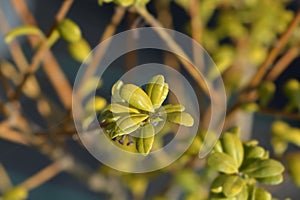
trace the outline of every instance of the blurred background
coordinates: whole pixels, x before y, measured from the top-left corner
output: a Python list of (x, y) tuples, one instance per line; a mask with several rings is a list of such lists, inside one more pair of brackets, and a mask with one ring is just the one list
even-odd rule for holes
[[(182, 0), (153, 0), (147, 6), (150, 12), (166, 27), (173, 29), (191, 36), (203, 46), (213, 58), (224, 78), (229, 107), (233, 105), (237, 98), (240, 90), (247, 84), (266, 58), (270, 49), (277, 45), (278, 38), (286, 29), (296, 14), (299, 5), (298, 1), (274, 0), (242, 0), (238, 1), (230, 0), (199, 0), (194, 9), (194, 13), (190, 10), (192, 1)], [(199, 176), (198, 178), (183, 169), (179, 171), (184, 177), (175, 177), (171, 172), (181, 161), (176, 162), (166, 169), (146, 174), (129, 174), (115, 171), (104, 166), (91, 156), (74, 135), (69, 135), (67, 131), (65, 137), (60, 137), (56, 142), (74, 158), (76, 163), (83, 163), (79, 170), (63, 172), (31, 191), (28, 199), (58, 199), (83, 199), (87, 200), (106, 199), (188, 199), (185, 195), (187, 191), (197, 190), (205, 199), (208, 194), (206, 181), (212, 172), (202, 171), (201, 167), (195, 168)], [(287, 115), (281, 113), (289, 100), (283, 92), (282, 87), (288, 79), (293, 78), (300, 81), (300, 60), (299, 56), (300, 34), (299, 24), (290, 36), (288, 42), (274, 62), (278, 61), (291, 49), (297, 52), (285, 63), (288, 67), (280, 74), (270, 79), (274, 82), (277, 88), (273, 98), (265, 105), (261, 105), (258, 99), (253, 103), (245, 105), (233, 120), (232, 124), (237, 124), (241, 126), (243, 140), (257, 139), (263, 147), (270, 151), (272, 155), (281, 159), (283, 155), (277, 155), (273, 148), (277, 148), (272, 142), (272, 136), (271, 125), (276, 120), (282, 120), (295, 127), (299, 126), (299, 110)], [(4, 139), (0, 140), (0, 163), (5, 167), (13, 185), (18, 184), (53, 162), (39, 147), (31, 147)], [(49, 121), (44, 120), (37, 105), (36, 101), (23, 95), (19, 99), (23, 117), (27, 119), (32, 131), (37, 135), (57, 130), (65, 119), (66, 115), (69, 111), (62, 102), (45, 71), (41, 67), (36, 73), (36, 78), (46, 100), (51, 99), (57, 115), (51, 116)], [(106, 4), (99, 6), (97, 0), (91, 0), (79, 1), (75, 0), (67, 15), (80, 26), (83, 36), (92, 48), (96, 46), (111, 20), (116, 8), (115, 4)], [(110, 96), (110, 86), (127, 70), (138, 64), (150, 61), (172, 63), (172, 56), (164, 55), (157, 51), (148, 51), (141, 62), (135, 53), (129, 53), (116, 61), (108, 73), (114, 76), (105, 76), (102, 81), (102, 85), (98, 95), (108, 100)], [(24, 0), (38, 27), (46, 34), (51, 30), (55, 15), (59, 9), (63, 1), (59, 0)], [(13, 28), (24, 24), (24, 19), (17, 14), (12, 1), (4, 0), (0, 2), (1, 19), (0, 44), (0, 60), (14, 63), (9, 48), (4, 42), (4, 36), (6, 32), (4, 22)], [(73, 59), (66, 47), (66, 41), (58, 40), (51, 50), (68, 81), (72, 86), (81, 63)], [(285, 173), (285, 180), (283, 184), (268, 188), (274, 196), (280, 199), (290, 198), (297, 200), (300, 196), (300, 191), (289, 175)], [(134, 12), (126, 12), (120, 23), (116, 28), (115, 33), (137, 27), (149, 26), (149, 23)], [(26, 58), (30, 61), (35, 51), (30, 46), (29, 40), (23, 36), (17, 39)], [(299, 146), (291, 144), (283, 151), (286, 153), (299, 151)], [(180, 69), (193, 84), (192, 78), (184, 68)], [(5, 91), (1, 89), (0, 93), (1, 101), (5, 101)], [(199, 32), (195, 32), (193, 26), (200, 27)], [(6, 116), (1, 115), (2, 123), (6, 120)], [(213, 71), (209, 73), (213, 80), (215, 75)], [(147, 189), (143, 188), (148, 182), (149, 178), (149, 185)], [(199, 160), (199, 167), (204, 165)], [(194, 196), (189, 199), (200, 199)], [(140, 196), (145, 191), (145, 197)], [(200, 20), (192, 20), (193, 17)], [(257, 110), (257, 106), (263, 107)], [(55, 133), (51, 137), (56, 137)]]

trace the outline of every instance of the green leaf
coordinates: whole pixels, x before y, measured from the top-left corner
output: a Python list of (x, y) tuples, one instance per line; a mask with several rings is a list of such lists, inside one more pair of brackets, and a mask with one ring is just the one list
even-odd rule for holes
[(270, 200), (272, 199), (272, 195), (263, 188), (259, 187), (254, 187), (250, 196), (250, 200)]
[(155, 108), (159, 108), (167, 97), (169, 91), (168, 84), (167, 85), (164, 81), (164, 77), (161, 75), (157, 75), (153, 77), (152, 77), (148, 84), (147, 83), (146, 91), (148, 95), (151, 100), (153, 105)]
[(278, 174), (278, 175), (268, 177), (260, 178), (256, 178), (257, 180), (258, 181), (265, 184), (272, 185), (277, 185), (283, 182), (283, 176), (282, 174)]
[(120, 80), (118, 80), (113, 86), (111, 90), (112, 97), (114, 101), (120, 102), (124, 102), (125, 101), (121, 98), (120, 94), (120, 91), (122, 87), (125, 84)]
[(263, 178), (273, 176), (280, 174), (284, 171), (284, 166), (279, 162), (275, 160), (271, 159), (267, 159), (263, 160), (259, 159), (250, 159), (248, 163), (245, 165), (241, 171), (251, 177), (258, 178)]
[(236, 196), (236, 200), (248, 200), (249, 192), (248, 191), (248, 187), (245, 183), (240, 193)]
[(223, 186), (228, 177), (228, 175), (222, 174), (221, 174), (217, 177), (216, 177), (211, 186), (211, 192), (215, 193), (219, 193), (223, 192)]
[[(136, 128), (132, 129), (132, 127), (140, 126), (138, 125), (149, 117), (149, 115), (139, 113), (141, 114), (130, 114), (123, 116), (115, 122), (119, 130), (119, 132), (117, 136), (122, 136), (120, 135), (128, 134), (128, 130), (133, 130), (130, 132), (132, 132), (138, 128)], [(115, 134), (114, 136), (116, 136)]]
[(239, 176), (235, 175), (230, 175), (232, 176), (228, 176), (224, 183), (223, 188), (223, 192), (226, 197), (233, 197), (239, 194), (242, 190), (244, 186), (245, 182)]
[(120, 95), (122, 99), (123, 99), (132, 106), (141, 110), (152, 112), (153, 112), (153, 108), (152, 103), (150, 99), (146, 93), (140, 88), (137, 86), (133, 84), (124, 84), (120, 89)]
[(164, 108), (166, 114), (170, 113), (177, 112), (183, 112), (185, 109), (185, 107), (179, 104), (168, 104), (162, 107)]
[(184, 112), (173, 112), (168, 114), (167, 115), (167, 120), (170, 122), (177, 124), (183, 125), (188, 127), (193, 126), (194, 122), (194, 120), (192, 116), (188, 113)]
[(237, 134), (228, 133), (224, 133), (221, 139), (221, 141), (224, 152), (231, 156), (236, 162), (238, 167), (240, 167), (243, 161), (244, 157), (244, 149), (242, 143)]
[(24, 188), (20, 187), (15, 187), (10, 189), (6, 191), (5, 191), (2, 197), (3, 200), (23, 200), (27, 199), (28, 195), (28, 191)]
[(134, 4), (135, 0), (115, 0), (114, 2), (117, 4), (125, 7), (130, 6)]
[(219, 141), (218, 139), (214, 147), (214, 151), (219, 152), (224, 152), (220, 139)]
[(237, 164), (233, 158), (227, 154), (219, 152), (215, 152), (211, 154), (210, 154), (208, 158), (207, 159), (207, 164), (212, 168), (220, 172), (226, 173), (227, 174), (231, 174), (238, 173), (238, 168)]
[(245, 157), (246, 161), (248, 159), (259, 158), (263, 158), (265, 154), (265, 152), (264, 148), (263, 148), (259, 146), (244, 146), (245, 152)]
[(98, 3), (101, 7), (103, 4), (104, 3), (109, 3), (115, 1), (113, 0), (98, 0)]
[(144, 155), (150, 154), (149, 153), (152, 147), (154, 140), (154, 136), (155, 132), (154, 127), (150, 124), (148, 124), (141, 128), (140, 133), (140, 137), (136, 138), (136, 148), (138, 152)]
[(286, 160), (288, 168), (289, 174), (290, 172), (291, 177), (297, 186), (300, 187), (300, 158), (300, 152), (293, 152), (295, 153), (291, 153), (286, 156)]
[(109, 105), (107, 109), (108, 109), (113, 113), (140, 113), (140, 111), (139, 110), (135, 108), (129, 107), (129, 105), (123, 105), (119, 103), (113, 103)]

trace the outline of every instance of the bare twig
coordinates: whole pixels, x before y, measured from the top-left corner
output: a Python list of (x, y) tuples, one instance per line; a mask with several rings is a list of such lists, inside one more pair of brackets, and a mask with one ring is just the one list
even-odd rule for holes
[(0, 191), (2, 192), (7, 190), (12, 187), (12, 183), (10, 178), (7, 172), (7, 171), (4, 166), (0, 163), (0, 178), (1, 176), (0, 185)]
[[(117, 7), (113, 16), (110, 23), (109, 24), (106, 28), (99, 41), (99, 44), (113, 35), (116, 31), (116, 29), (119, 24), (123, 18), (125, 13), (125, 8), (120, 6), (121, 7)], [(107, 44), (107, 45), (100, 48), (97, 48), (93, 55), (93, 59), (89, 66), (88, 65), (87, 70), (84, 75), (81, 83), (84, 83), (97, 69), (99, 63), (103, 57), (104, 54), (109, 44)], [(81, 84), (79, 85), (84, 85), (82, 84)]]
[(266, 59), (263, 63), (259, 68), (257, 72), (252, 79), (249, 84), (247, 88), (253, 88), (258, 86), (261, 81), (264, 77), (267, 72), (270, 68), (272, 64), (278, 55), (284, 47), (286, 44), (289, 38), (293, 32), (300, 22), (300, 10), (299, 10), (296, 15), (295, 17), (286, 30), (281, 36), (275, 46), (271, 50), (268, 55)]
[[(164, 29), (154, 29), (158, 34), (166, 43), (168, 46), (176, 52), (179, 52), (176, 55), (179, 60), (185, 68), (190, 74), (197, 82), (199, 86), (204, 92), (207, 96), (210, 96), (210, 90), (209, 92), (208, 86), (198, 70), (190, 63), (188, 61), (183, 58), (187, 58), (186, 54), (185, 53)], [(162, 24), (155, 19), (148, 11), (145, 7), (140, 7), (134, 10), (141, 15), (151, 26), (156, 27), (163, 28)], [(183, 56), (178, 56), (181, 55)]]
[(298, 113), (290, 113), (279, 110), (272, 109), (266, 108), (261, 108), (259, 112), (277, 117), (293, 120), (298, 120), (299, 122), (300, 118), (300, 114)]
[[(20, 47), (16, 41), (11, 41), (8, 46), (13, 59), (17, 66), (20, 70), (20, 71), (24, 71), (28, 65), (28, 63), (25, 56), (22, 51)], [(2, 11), (0, 9), (0, 30), (5, 34), (9, 32), (10, 28), (8, 24)]]
[(266, 80), (271, 81), (273, 81), (277, 79), (277, 78), (290, 64), (299, 54), (299, 49), (298, 47), (294, 47), (290, 49), (289, 49), (280, 59), (274, 66), (269, 73), (266, 78)]
[(202, 35), (202, 24), (201, 19), (199, 13), (200, 1), (198, 0), (191, 0), (190, 3), (190, 9), (191, 23), (192, 37), (196, 42), (201, 43)]
[(61, 172), (62, 172), (64, 168), (61, 163), (61, 161), (56, 161), (48, 166), (37, 173), (20, 184), (17, 186), (19, 186), (28, 190), (31, 190), (38, 187), (49, 180), (57, 175)]
[(300, 10), (299, 10), (294, 18), (284, 33), (282, 34), (277, 43), (274, 47), (269, 53), (266, 59), (263, 63), (259, 68), (257, 72), (247, 86), (240, 93), (235, 104), (230, 108), (226, 114), (226, 118), (224, 128), (229, 128), (227, 127), (230, 123), (230, 122), (234, 117), (235, 113), (244, 102), (254, 101), (258, 98), (252, 98), (250, 97), (254, 95), (252, 94), (257, 92), (253, 91), (253, 89), (255, 89), (263, 79), (273, 63), (287, 42), (289, 38), (293, 32), (300, 22)]
[[(44, 66), (44, 69), (52, 84), (63, 104), (66, 109), (71, 109), (72, 100), (71, 95), (72, 97), (72, 90), (70, 85), (68, 81), (55, 58), (48, 48), (42, 48), (43, 44), (40, 48), (40, 51), (44, 51), (43, 54), (39, 56), (43, 57), (42, 62)], [(28, 9), (25, 1), (11, 0), (12, 3), (16, 11), (21, 17), (26, 24), (36, 25), (35, 19), (31, 13)], [(62, 19), (62, 16), (65, 14), (73, 1), (74, 0), (66, 0), (62, 6), (56, 17), (55, 23), (57, 23), (57, 20)], [(33, 37), (29, 37), (30, 44), (34, 47), (40, 44), (40, 40)], [(45, 44), (46, 41), (42, 42)], [(34, 68), (35, 66), (31, 67)], [(29, 70), (30, 71), (33, 69)]]
[(29, 145), (30, 143), (27, 137), (19, 132), (16, 131), (11, 129), (10, 126), (10, 125), (7, 121), (3, 121), (5, 122), (0, 123), (0, 138), (3, 139), (13, 142), (25, 145)]

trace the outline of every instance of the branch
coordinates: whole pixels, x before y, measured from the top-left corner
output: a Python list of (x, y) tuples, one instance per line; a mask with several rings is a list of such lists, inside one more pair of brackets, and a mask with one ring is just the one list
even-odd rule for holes
[(300, 22), (300, 9), (284, 33), (282, 34), (277, 43), (272, 50), (271, 50), (263, 64), (260, 66), (258, 70), (249, 83), (240, 93), (235, 104), (230, 108), (226, 114), (226, 118), (224, 126), (225, 130), (230, 123), (230, 122), (233, 118), (234, 114), (239, 108), (243, 103), (245, 101), (249, 102), (250, 99), (250, 101), (254, 101), (258, 98), (248, 98), (254, 95), (252, 94), (257, 92), (253, 91), (253, 89), (255, 89), (263, 79), (278, 55), (285, 45), (293, 32)]
[[(39, 51), (44, 51), (42, 56), (44, 59), (40, 61), (43, 63), (45, 72), (57, 93), (65, 108), (70, 110), (72, 103), (72, 89), (67, 79), (64, 74), (55, 58), (48, 48), (41, 48), (45, 45), (46, 41), (43, 41), (43, 45), (40, 47)], [(28, 9), (25, 1), (11, 0), (12, 3), (16, 11), (21, 17), (23, 21), (27, 24), (36, 25), (35, 19), (31, 13)], [(61, 8), (56, 16), (56, 20), (55, 20), (54, 24), (64, 16), (74, 0), (65, 0)], [(33, 37), (29, 37), (30, 44), (34, 47), (40, 45), (40, 40)], [(32, 70), (32, 69), (28, 71), (30, 72)], [(35, 66), (31, 67), (34, 68)], [(26, 77), (26, 72), (25, 75)]]
[(299, 49), (298, 47), (294, 47), (290, 49), (280, 58), (280, 59), (274, 66), (269, 73), (266, 78), (266, 80), (271, 81), (272, 81), (276, 80), (281, 73), (287, 68), (294, 59), (298, 57), (299, 53)]
[(299, 122), (300, 118), (300, 114), (298, 113), (291, 113), (285, 112), (278, 110), (266, 108), (260, 108), (259, 112), (266, 114), (271, 115), (275, 117), (280, 117), (292, 120), (298, 120)]
[(0, 123), (0, 138), (12, 142), (24, 145), (29, 145), (30, 143), (28, 139), (29, 138), (25, 136), (16, 131), (11, 129), (9, 124), (6, 120), (5, 122)]
[(249, 83), (248, 88), (249, 89), (257, 87), (262, 80), (265, 75), (272, 65), (272, 64), (287, 42), (289, 38), (300, 22), (300, 10), (299, 10), (296, 15), (292, 22), (291, 22), (289, 26), (283, 34), (282, 34), (277, 43), (271, 50), (263, 64), (260, 66), (257, 72)]
[(66, 161), (62, 159), (51, 164), (37, 173), (20, 184), (17, 186), (19, 186), (28, 190), (31, 190), (38, 187), (54, 177), (64, 170), (69, 164), (70, 166), (69, 160)]
[[(185, 68), (196, 81), (201, 89), (202, 89), (207, 96), (210, 96), (210, 92), (207, 85), (205, 81), (202, 77), (199, 71), (191, 64), (183, 58), (183, 57), (188, 57), (180, 47), (171, 37), (167, 32), (162, 29), (154, 29), (158, 34), (166, 43), (168, 46), (176, 52), (178, 52), (176, 55), (179, 60)], [(149, 13), (145, 7), (140, 7), (135, 9), (135, 12), (139, 13), (151, 26), (156, 27), (163, 28), (163, 27), (160, 22), (157, 21), (155, 17), (154, 17)], [(178, 54), (182, 55), (182, 57), (178, 55)]]
[[(120, 6), (118, 7), (117, 7), (113, 16), (109, 24), (106, 28), (99, 41), (99, 44), (110, 37), (115, 34), (117, 26), (119, 25), (124, 16), (125, 12), (125, 8), (121, 6)], [(80, 82), (84, 83), (97, 69), (99, 63), (103, 57), (104, 54), (109, 44), (106, 44), (108, 45), (101, 48), (97, 48), (93, 56), (93, 59), (89, 66), (88, 65), (87, 70), (83, 77), (82, 81)], [(79, 85), (84, 85), (82, 84), (81, 84)]]
[(200, 4), (199, 0), (191, 0), (190, 3), (190, 9), (191, 25), (191, 29), (192, 37), (196, 42), (201, 43), (202, 35), (202, 24), (199, 12), (198, 10), (200, 6)]

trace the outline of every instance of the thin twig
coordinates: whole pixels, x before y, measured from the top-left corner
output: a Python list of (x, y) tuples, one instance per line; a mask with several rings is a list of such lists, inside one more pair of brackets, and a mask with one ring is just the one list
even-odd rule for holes
[[(80, 102), (82, 98), (82, 89), (84, 85), (85, 82), (94, 74), (97, 69), (99, 64), (103, 57), (110, 43), (111, 42), (107, 42), (106, 45), (101, 45), (101, 47), (97, 47), (93, 55), (93, 58), (87, 69), (84, 74), (82, 79), (80, 81), (79, 87), (77, 91), (76, 92), (76, 98), (73, 98), (73, 101), (79, 102), (75, 104), (80, 105)], [(114, 35), (118, 26), (122, 20), (125, 14), (126, 9), (124, 7), (120, 6), (116, 8), (114, 13), (109, 24), (107, 25), (105, 30), (104, 31), (104, 32), (99, 40), (99, 44), (110, 37)], [(79, 105), (77, 108), (77, 112), (80, 116), (81, 111)]]
[(12, 94), (13, 91), (11, 87), (10, 88), (9, 79), (8, 81), (7, 77), (5, 77), (1, 69), (2, 69), (2, 63), (0, 60), (0, 82), (4, 91), (4, 92), (7, 98), (10, 94)]
[(266, 78), (266, 80), (271, 81), (273, 81), (277, 79), (277, 78), (290, 64), (299, 54), (299, 49), (298, 47), (294, 47), (290, 49), (277, 61), (277, 62), (274, 66), (269, 73)]
[(62, 172), (64, 168), (62, 166), (61, 161), (56, 161), (29, 178), (20, 184), (17, 186), (19, 186), (28, 190), (31, 190), (38, 187), (49, 180), (57, 175), (61, 172)]
[[(31, 76), (31, 75), (35, 73), (37, 69), (38, 69), (45, 52), (48, 47), (48, 38), (46, 38), (42, 43), (40, 47), (33, 57), (31, 63), (26, 70), (23, 78), (19, 85), (17, 86), (15, 92), (10, 98), (11, 100), (15, 100), (18, 99), (22, 92), (22, 89), (26, 82)], [(56, 19), (55, 24), (62, 20), (67, 13), (71, 6), (73, 2), (73, 0), (65, 0), (58, 12), (55, 18)], [(48, 34), (51, 35), (51, 34), (52, 33)]]
[(11, 129), (10, 126), (10, 125), (7, 121), (3, 121), (5, 122), (0, 123), (0, 138), (3, 139), (16, 143), (25, 145), (29, 145), (30, 143), (27, 137), (19, 132), (16, 131)]
[[(125, 8), (120, 6), (118, 7), (117, 7), (113, 15), (109, 24), (106, 28), (99, 41), (99, 44), (110, 37), (115, 34), (117, 26), (119, 25), (123, 18), (126, 10), (125, 9)], [(90, 76), (94, 74), (94, 73), (97, 69), (99, 63), (103, 57), (104, 54), (109, 44), (107, 44), (107, 45), (100, 48), (97, 48), (93, 55), (93, 59), (89, 66), (88, 66), (86, 71), (81, 82), (82, 83), (84, 83)], [(84, 85), (82, 84), (81, 84), (79, 85)]]
[[(277, 43), (268, 55), (266, 59), (260, 67), (249, 83), (245, 88), (245, 89), (241, 91), (237, 99), (237, 100), (231, 108), (230, 108), (226, 114), (226, 117), (224, 127), (225, 129), (229, 125), (234, 117), (235, 112), (239, 109), (240, 105), (242, 105), (245, 101), (249, 102), (250, 97), (253, 93), (253, 89), (255, 89), (263, 79), (270, 68), (272, 64), (287, 42), (289, 38), (293, 32), (300, 22), (300, 10), (299, 10), (294, 18), (284, 33), (282, 34)], [(255, 101), (257, 99), (255, 98), (251, 100)]]
[[(66, 109), (70, 109), (72, 104), (72, 89), (68, 81), (55, 58), (48, 48), (46, 48), (44, 53), (42, 61), (45, 72), (57, 93), (61, 101)], [(25, 1), (11, 0), (15, 10), (20, 16), (25, 23), (25, 24), (36, 25), (36, 21), (30, 11), (29, 11)], [(67, 12), (66, 5), (70, 6), (73, 0), (66, 0), (61, 7), (63, 9), (59, 11), (56, 18), (60, 18)], [(40, 44), (40, 40), (33, 37), (29, 37), (30, 44), (35, 48)], [(56, 19), (54, 23), (57, 23)]]
[(191, 25), (191, 29), (192, 37), (196, 42), (201, 43), (202, 35), (202, 24), (199, 11), (200, 4), (199, 0), (191, 0), (190, 3), (190, 9)]
[[(22, 51), (22, 50), (19, 45), (14, 39), (13, 41), (8, 44), (9, 49), (13, 59), (20, 71), (24, 71), (27, 68), (28, 64), (28, 63), (25, 56)], [(10, 28), (4, 15), (2, 11), (0, 9), (0, 30), (5, 34), (9, 32)]]
[[(173, 29), (173, 20), (170, 7), (171, 1), (169, 0), (167, 1), (155, 1), (155, 5), (157, 14), (157, 19), (162, 25), (164, 27), (168, 28)], [(169, 52), (164, 52), (164, 64), (171, 67), (177, 71), (180, 71), (180, 63), (174, 54), (173, 54)], [(178, 103), (177, 97), (173, 93), (169, 93), (169, 97), (168, 98), (170, 103)], [(182, 84), (178, 84), (177, 87), (177, 91), (178, 91), (177, 95), (181, 94), (182, 95), (184, 94), (184, 90)], [(179, 78), (175, 76), (171, 78), (177, 83), (180, 83), (181, 80), (177, 79)]]
[(300, 22), (300, 9), (286, 30), (281, 36), (275, 46), (271, 50), (266, 59), (263, 63), (259, 68), (257, 72), (252, 79), (249, 84), (247, 88), (253, 88), (257, 87), (264, 77), (272, 65), (272, 64), (286, 44), (289, 38), (292, 34), (293, 32)]
[[(169, 47), (177, 53), (176, 55), (179, 60), (185, 68), (196, 81), (201, 89), (202, 89), (207, 96), (210, 96), (210, 92), (208, 88), (208, 86), (198, 70), (190, 63), (186, 60), (183, 58), (188, 58), (185, 53), (180, 47), (165, 30), (161, 29), (154, 29), (158, 34), (166, 43)], [(140, 7), (134, 10), (141, 15), (151, 26), (156, 27), (163, 28), (162, 24), (156, 20), (156, 18), (151, 15), (145, 7)]]
[(300, 114), (298, 113), (290, 113), (279, 110), (272, 109), (266, 108), (261, 108), (259, 112), (270, 115), (274, 117), (279, 117), (288, 119), (293, 120), (298, 120), (299, 122), (300, 118)]

